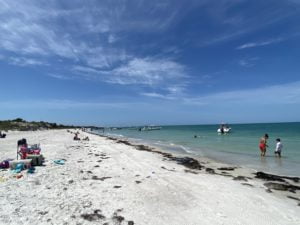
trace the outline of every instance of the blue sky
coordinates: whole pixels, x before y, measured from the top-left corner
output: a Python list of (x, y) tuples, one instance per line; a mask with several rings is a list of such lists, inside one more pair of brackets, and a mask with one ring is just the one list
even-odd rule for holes
[(52, 0), (40, 0), (22, 1), (0, 0), (0, 88), (1, 92), (0, 105), (0, 119), (11, 119), (19, 117), (29, 120), (42, 120), (68, 124), (115, 125), (170, 124), (198, 124), (217, 123), (224, 121), (231, 123), (300, 121), (300, 0), (267, 0), (263, 1), (251, 0), (115, 0), (89, 1), (69, 0), (64, 1)]

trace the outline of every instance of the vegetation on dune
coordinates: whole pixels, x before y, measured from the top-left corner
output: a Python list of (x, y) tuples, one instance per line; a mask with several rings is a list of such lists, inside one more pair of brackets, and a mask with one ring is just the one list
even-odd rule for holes
[(18, 119), (10, 120), (6, 120), (0, 121), (0, 130), (18, 130), (23, 131), (36, 130), (55, 129), (61, 129), (76, 128), (73, 126), (68, 126), (60, 124), (55, 123), (51, 123), (43, 121), (37, 122), (34, 121), (30, 122), (25, 120), (21, 118), (16, 118)]

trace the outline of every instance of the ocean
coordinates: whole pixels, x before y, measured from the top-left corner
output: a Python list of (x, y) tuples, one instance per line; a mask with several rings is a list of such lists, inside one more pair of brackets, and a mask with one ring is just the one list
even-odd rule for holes
[[(133, 128), (111, 129), (106, 129), (105, 134), (111, 136), (116, 136), (130, 139), (132, 141), (146, 144), (173, 152), (184, 153), (191, 156), (200, 157), (207, 157), (222, 162), (264, 171), (276, 174), (294, 176), (300, 176), (300, 122), (292, 123), (271, 123), (249, 124), (233, 124), (229, 126), (233, 129), (231, 133), (222, 135), (217, 133), (218, 125), (191, 125), (169, 126), (162, 126), (162, 130), (142, 131)], [(267, 132), (269, 136), (266, 157), (260, 157), (259, 140)], [(274, 152), (276, 143), (276, 138), (280, 138), (283, 144), (282, 157), (280, 158), (274, 156)]]

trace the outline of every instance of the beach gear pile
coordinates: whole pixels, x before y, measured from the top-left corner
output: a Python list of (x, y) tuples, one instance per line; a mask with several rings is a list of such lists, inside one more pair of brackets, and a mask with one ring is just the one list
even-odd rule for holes
[(26, 139), (22, 139), (18, 141), (17, 159), (18, 159), (18, 155), (20, 155), (21, 159), (24, 160), (28, 159), (31, 160), (31, 165), (34, 166), (40, 166), (43, 164), (44, 160), (44, 158), (42, 154), (41, 153), (41, 149), (39, 144), (36, 144), (28, 145)]
[[(15, 178), (20, 178), (24, 175), (20, 174), (23, 170), (27, 170), (27, 173), (31, 174), (35, 172), (35, 166), (42, 166), (44, 161), (44, 157), (41, 153), (41, 148), (39, 144), (35, 144), (29, 145), (27, 144), (27, 140), (23, 138), (23, 139), (19, 140), (17, 144), (17, 159), (7, 159), (2, 161), (2, 163), (0, 160), (0, 169), (6, 169), (10, 168), (14, 174), (16, 174)], [(19, 158), (20, 155), (20, 160)]]
[(39, 144), (30, 145), (28, 146), (27, 144), (25, 145), (20, 146), (18, 154), (21, 156), (21, 159), (25, 159), (29, 156), (27, 155), (40, 155), (41, 149)]

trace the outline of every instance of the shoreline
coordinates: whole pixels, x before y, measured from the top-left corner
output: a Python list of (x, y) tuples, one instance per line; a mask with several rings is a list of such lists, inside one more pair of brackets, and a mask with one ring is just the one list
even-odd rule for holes
[[(22, 171), (23, 177), (18, 179), (10, 170), (0, 170), (0, 174), (5, 180), (0, 182), (0, 188), (6, 191), (0, 192), (0, 201), (3, 206), (0, 210), (0, 221), (6, 224), (102, 224), (108, 225), (160, 224), (164, 225), (201, 224), (252, 224), (258, 218), (262, 218), (255, 224), (262, 225), (267, 223), (294, 225), (300, 223), (299, 208), (300, 201), (299, 190), (290, 185), (286, 191), (273, 190), (279, 186), (267, 187), (263, 183), (300, 185), (293, 181), (263, 181), (246, 175), (241, 168), (225, 168), (218, 170), (224, 166), (216, 164), (215, 170), (210, 162), (163, 152), (144, 145), (135, 145), (124, 140), (117, 140), (80, 131), (80, 138), (88, 136), (90, 141), (73, 141), (74, 133), (70, 133), (65, 130), (54, 130), (52, 131), (18, 132), (9, 134), (6, 140), (0, 140), (1, 150), (1, 159), (15, 156), (15, 141), (25, 136), (30, 144), (41, 143), (42, 153), (46, 159), (44, 166), (36, 167), (36, 172), (32, 174)], [(53, 162), (57, 159), (64, 159), (65, 163), (59, 166)]]
[[(268, 193), (272, 193), (273, 191), (277, 191), (284, 196), (295, 200), (298, 202), (298, 206), (300, 206), (300, 194), (290, 197), (291, 193), (295, 194), (297, 190), (300, 191), (300, 184), (299, 186), (300, 177), (294, 176), (289, 176), (269, 173), (251, 168), (244, 167), (226, 163), (209, 158), (205, 157), (201, 157), (185, 156), (188, 154), (182, 153), (173, 153), (169, 151), (159, 148), (142, 144), (133, 143), (127, 140), (127, 138), (119, 138), (95, 133), (91, 132), (85, 132), (87, 133), (105, 138), (109, 140), (115, 141), (115, 143), (127, 145), (132, 147), (139, 151), (144, 151), (153, 153), (161, 155), (163, 158), (163, 160), (167, 159), (174, 162), (187, 168), (185, 171), (187, 173), (192, 173), (196, 174), (198, 173), (192, 170), (204, 170), (206, 173), (216, 175), (222, 176), (229, 177), (236, 181), (246, 181), (255, 179), (261, 182), (265, 182), (263, 185), (265, 186)], [(282, 193), (282, 192), (289, 192), (288, 196)], [(251, 184), (243, 183), (241, 185), (247, 185), (251, 186)]]
[[(160, 131), (148, 132), (139, 132), (125, 128), (120, 130), (106, 130), (104, 134), (119, 137), (125, 137), (134, 142), (139, 142), (167, 150), (173, 152), (186, 153), (198, 157), (206, 157), (223, 163), (232, 164), (276, 174), (290, 176), (300, 176), (300, 156), (298, 150), (299, 134), (300, 130), (298, 125), (294, 124), (291, 126), (278, 126), (266, 128), (270, 133), (269, 147), (267, 150), (266, 157), (259, 157), (260, 153), (258, 145), (260, 134), (266, 132), (262, 126), (258, 127), (249, 125), (235, 127), (234, 131), (228, 135), (217, 135), (215, 131), (215, 127), (207, 127), (203, 125), (164, 127)], [(275, 137), (281, 137), (284, 145), (283, 153), (281, 159), (274, 154), (276, 144)], [(194, 139), (194, 133), (198, 137)]]
[(116, 141), (116, 143), (123, 143), (123, 144), (139, 148), (145, 148), (143, 149), (136, 149), (138, 150), (142, 150), (156, 153), (164, 155), (166, 153), (173, 155), (192, 158), (197, 160), (200, 161), (205, 164), (209, 163), (217, 165), (219, 165), (222, 167), (227, 167), (242, 168), (246, 170), (253, 171), (253, 173), (260, 172), (261, 172), (275, 176), (283, 177), (288, 179), (290, 178), (294, 178), (299, 181), (300, 177), (291, 175), (286, 175), (274, 173), (265, 172), (262, 170), (260, 170), (241, 165), (237, 165), (233, 163), (227, 163), (215, 158), (205, 157), (199, 156), (195, 154), (186, 152), (184, 153), (176, 152), (149, 144), (145, 144), (141, 141), (137, 142), (131, 141), (130, 138), (125, 137), (121, 138), (122, 137), (116, 137), (90, 132), (85, 132), (90, 134), (95, 135), (106, 138), (110, 140)]

